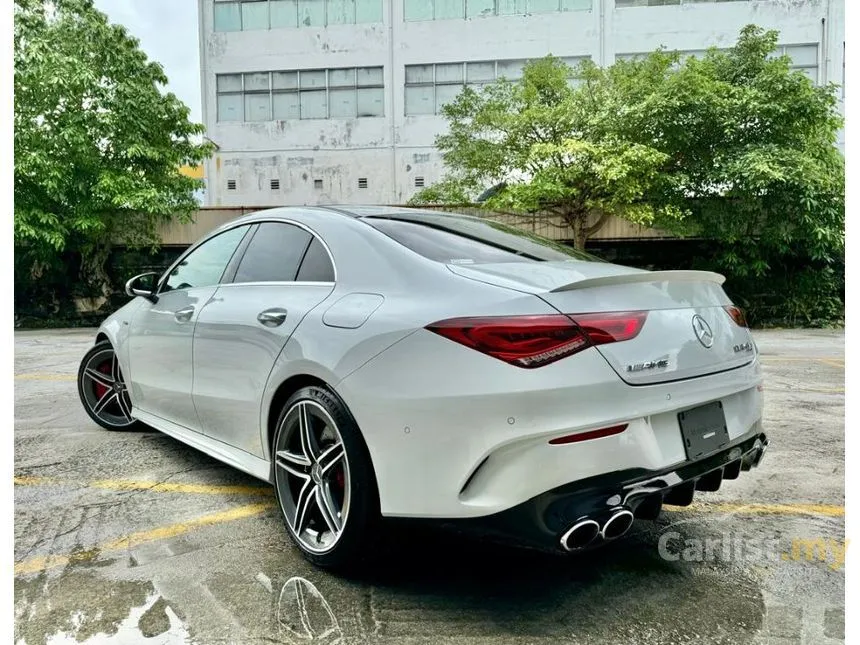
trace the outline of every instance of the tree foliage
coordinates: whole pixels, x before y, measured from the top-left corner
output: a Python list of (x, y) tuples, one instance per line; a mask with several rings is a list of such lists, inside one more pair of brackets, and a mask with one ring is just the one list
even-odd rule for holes
[(488, 208), (530, 212), (545, 211), (562, 215), (572, 227), (578, 247), (598, 229), (608, 214), (720, 242), (719, 266), (734, 275), (765, 275), (773, 263), (783, 264), (784, 255), (796, 254), (827, 265), (844, 254), (844, 157), (833, 145), (842, 121), (836, 108), (835, 85), (816, 86), (801, 72), (791, 70), (788, 57), (775, 56), (778, 33), (750, 26), (743, 29), (735, 47), (682, 61), (677, 53), (658, 50), (637, 60), (620, 61), (604, 69), (586, 61), (573, 71), (553, 57), (531, 62), (518, 82), (497, 81), (478, 92), (468, 88), (442, 110), (450, 128), (435, 141), (447, 168), (443, 192), (432, 186), (413, 198), (417, 203), (438, 201), (458, 189), (472, 196), (491, 185), (504, 182), (504, 188), (486, 202)]
[(189, 122), (189, 110), (174, 94), (162, 92), (167, 80), (162, 67), (147, 58), (123, 27), (109, 24), (106, 16), (95, 9), (91, 0), (16, 0), (14, 12), (14, 124), (14, 236), (16, 248), (16, 272), (27, 272), (33, 278), (64, 262), (70, 253), (80, 254), (83, 277), (98, 277), (112, 243), (122, 243), (136, 248), (157, 244), (157, 225), (175, 216), (187, 216), (197, 207), (193, 194), (201, 182), (179, 174), (180, 165), (199, 163), (211, 153), (211, 144), (202, 143), (203, 126)]
[(844, 252), (844, 157), (835, 146), (837, 133), (843, 122), (837, 111), (836, 85), (815, 86), (802, 72), (791, 70), (789, 57), (775, 55), (778, 33), (750, 26), (743, 29), (735, 47), (724, 51), (712, 49), (700, 59), (690, 58), (678, 67), (676, 57), (660, 52), (643, 61), (621, 62), (604, 72), (620, 103), (632, 107), (605, 125), (627, 141), (650, 143), (670, 157), (661, 171), (675, 178), (660, 185), (664, 190), (651, 198), (676, 205), (686, 216), (657, 222), (686, 234), (720, 241), (725, 249), (720, 258), (721, 267), (734, 275), (762, 275), (784, 255), (799, 254), (824, 264), (840, 260)]
[(431, 186), (412, 198), (413, 203), (437, 203), (453, 196), (472, 196), (493, 184), (503, 187), (485, 202), (488, 208), (527, 213), (550, 212), (560, 216), (574, 232), (576, 246), (582, 249), (588, 237), (603, 225), (609, 215), (617, 215), (641, 223), (649, 223), (658, 215), (664, 218), (680, 215), (674, 205), (659, 205), (644, 198), (667, 178), (659, 171), (669, 158), (650, 144), (625, 142), (610, 132), (602, 131), (592, 109), (593, 97), (586, 85), (572, 83), (572, 77), (591, 78), (600, 75), (592, 63), (575, 71), (551, 56), (526, 64), (521, 81), (512, 82), (502, 79), (479, 92), (467, 87), (454, 101), (442, 108), (450, 129), (435, 140), (449, 173), (439, 185)]

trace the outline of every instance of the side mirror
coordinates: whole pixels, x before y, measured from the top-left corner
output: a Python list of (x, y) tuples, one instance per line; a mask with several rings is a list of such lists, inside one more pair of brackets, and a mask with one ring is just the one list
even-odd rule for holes
[(152, 272), (148, 272), (136, 276), (132, 278), (126, 283), (125, 288), (127, 295), (134, 297), (141, 296), (154, 303), (158, 301), (158, 297), (155, 294), (157, 283), (158, 273)]

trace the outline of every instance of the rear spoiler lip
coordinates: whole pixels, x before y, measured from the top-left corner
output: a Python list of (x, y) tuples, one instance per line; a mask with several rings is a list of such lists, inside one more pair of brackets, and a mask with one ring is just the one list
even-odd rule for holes
[(612, 275), (592, 278), (588, 278), (557, 287), (547, 293), (552, 293), (616, 285), (655, 282), (711, 282), (722, 285), (726, 279), (723, 275), (707, 271), (671, 270), (669, 271), (648, 271), (640, 273), (632, 273)]

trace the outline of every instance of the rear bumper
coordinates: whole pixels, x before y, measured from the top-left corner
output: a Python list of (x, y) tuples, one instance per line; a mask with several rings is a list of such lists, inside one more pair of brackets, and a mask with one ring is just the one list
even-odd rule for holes
[[(678, 382), (633, 387), (623, 382), (595, 348), (538, 369), (523, 370), (421, 330), (383, 352), (335, 386), (362, 430), (373, 462), (383, 516), (422, 518), (475, 518), (493, 515), (515, 507), (545, 493), (611, 473), (660, 473), (688, 460), (678, 424), (678, 412), (718, 400), (723, 403), (730, 446), (761, 432), (762, 401), (760, 364), (756, 361), (734, 370)], [(550, 445), (550, 439), (626, 423), (623, 433), (565, 445)]]
[(486, 517), (443, 521), (441, 525), (452, 530), (499, 542), (556, 552), (572, 551), (597, 546), (609, 540), (600, 535), (587, 544), (577, 547), (564, 541), (571, 528), (589, 519), (604, 527), (608, 519), (621, 510), (628, 510), (638, 519), (656, 519), (663, 505), (686, 506), (693, 502), (695, 491), (717, 491), (724, 479), (736, 479), (742, 473), (758, 466), (768, 446), (767, 436), (757, 430), (749, 436), (718, 452), (696, 461), (684, 463), (660, 472), (643, 472), (635, 469), (606, 474), (565, 485), (539, 495), (506, 511)]

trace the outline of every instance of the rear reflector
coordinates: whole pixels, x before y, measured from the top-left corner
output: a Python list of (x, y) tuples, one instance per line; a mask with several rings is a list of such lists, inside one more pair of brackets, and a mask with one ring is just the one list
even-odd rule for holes
[(619, 434), (627, 428), (629, 424), (622, 424), (597, 430), (589, 431), (568, 435), (550, 440), (548, 444), (555, 445), (560, 445), (595, 439)]
[(473, 317), (444, 320), (427, 326), (428, 330), (461, 344), (498, 359), (523, 368), (533, 368), (543, 366), (592, 346), (632, 339), (640, 332), (648, 312), (626, 312), (622, 313), (578, 314), (572, 317), (564, 314), (535, 315), (500, 317)]
[(738, 307), (733, 305), (725, 306), (724, 305), (724, 309), (737, 325), (744, 328), (748, 327), (743, 310)]

